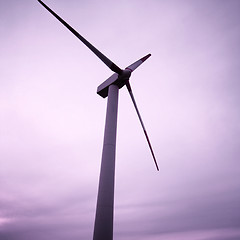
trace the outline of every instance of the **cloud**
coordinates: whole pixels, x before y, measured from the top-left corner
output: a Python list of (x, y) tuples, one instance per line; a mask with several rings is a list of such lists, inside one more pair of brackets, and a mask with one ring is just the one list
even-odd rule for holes
[[(161, 169), (160, 173), (155, 172), (153, 162), (137, 116), (125, 88), (121, 89), (119, 105), (115, 207), (115, 240), (165, 239), (228, 240), (239, 239), (239, 192), (240, 174), (238, 166), (239, 153), (239, 59), (239, 1), (233, 1), (167, 1), (146, 1), (96, 2), (62, 1), (45, 1), (64, 17), (108, 56), (121, 66), (126, 66), (151, 51), (152, 55), (132, 76), (132, 87)], [(1, 22), (0, 31), (2, 38), (0, 105), (0, 123), (2, 127), (0, 137), (1, 180), (0, 209), (0, 238), (10, 240), (43, 239), (88, 239), (92, 237), (104, 123), (106, 101), (95, 94), (96, 87), (112, 73), (59, 23), (35, 1), (1, 3)]]

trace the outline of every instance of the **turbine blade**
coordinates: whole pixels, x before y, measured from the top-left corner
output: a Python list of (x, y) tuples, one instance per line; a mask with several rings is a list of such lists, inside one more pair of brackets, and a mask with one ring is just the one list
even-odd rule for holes
[(150, 54), (149, 54), (144, 57), (135, 62), (124, 69), (130, 70), (132, 72), (138, 67), (146, 60), (152, 55)]
[(132, 91), (129, 81), (127, 81), (126, 84), (128, 90), (131, 98), (133, 102), (135, 108), (141, 124), (145, 135), (147, 141), (152, 155), (153, 157), (153, 159), (157, 169), (158, 172), (159, 170), (159, 169), (156, 158), (155, 157), (151, 144), (146, 130), (144, 125), (140, 114), (137, 106)]
[(79, 39), (96, 55), (113, 71), (119, 74), (123, 73), (122, 72), (122, 70), (115, 64), (103, 54), (97, 49), (89, 42), (74, 29), (59, 16), (53, 11), (44, 3), (40, 0), (37, 1), (44, 7), (54, 16), (66, 27)]

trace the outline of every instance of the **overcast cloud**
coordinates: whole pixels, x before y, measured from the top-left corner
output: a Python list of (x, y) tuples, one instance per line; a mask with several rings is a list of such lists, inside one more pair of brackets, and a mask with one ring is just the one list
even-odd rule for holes
[[(123, 68), (149, 53), (153, 55), (131, 76), (132, 87), (155, 151), (161, 171), (156, 173), (153, 161), (132, 103), (125, 88), (120, 91), (118, 122), (114, 238), (118, 240), (240, 240), (240, 169), (239, 165), (240, 147), (239, 135), (240, 131), (239, 84), (240, 68), (240, 2), (236, 0), (183, 0), (157, 1), (153, 0), (109, 1), (44, 0), (47, 4), (116, 64)], [(96, 87), (113, 73), (75, 37), (55, 19), (35, 0), (10, 0), (0, 2), (0, 75), (0, 226), (0, 240), (46, 240), (50, 239), (67, 240), (92, 239), (105, 117), (106, 101), (96, 94)]]

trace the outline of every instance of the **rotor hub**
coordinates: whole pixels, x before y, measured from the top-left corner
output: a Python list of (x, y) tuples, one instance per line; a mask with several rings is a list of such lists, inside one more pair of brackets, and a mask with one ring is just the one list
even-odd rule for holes
[(131, 75), (131, 71), (127, 69), (123, 69), (125, 70), (122, 70), (122, 72), (120, 76), (121, 80), (126, 81), (127, 79), (128, 81)]

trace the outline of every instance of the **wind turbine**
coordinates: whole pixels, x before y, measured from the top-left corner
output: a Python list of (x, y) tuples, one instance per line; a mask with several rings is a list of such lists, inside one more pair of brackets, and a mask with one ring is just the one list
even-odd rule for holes
[(104, 98), (108, 96), (104, 138), (101, 167), (99, 180), (99, 184), (97, 201), (95, 221), (94, 227), (93, 240), (113, 240), (113, 223), (114, 201), (114, 191), (115, 169), (115, 161), (116, 139), (117, 120), (118, 100), (118, 95), (119, 89), (126, 85), (127, 88), (134, 105), (146, 138), (157, 170), (159, 171), (159, 169), (151, 144), (133, 95), (129, 80), (132, 72), (151, 56), (151, 53), (145, 56), (124, 69), (120, 68), (97, 49), (74, 29), (44, 3), (40, 0), (37, 1), (44, 7), (66, 27), (108, 66), (114, 73), (114, 74), (97, 87), (97, 93)]

